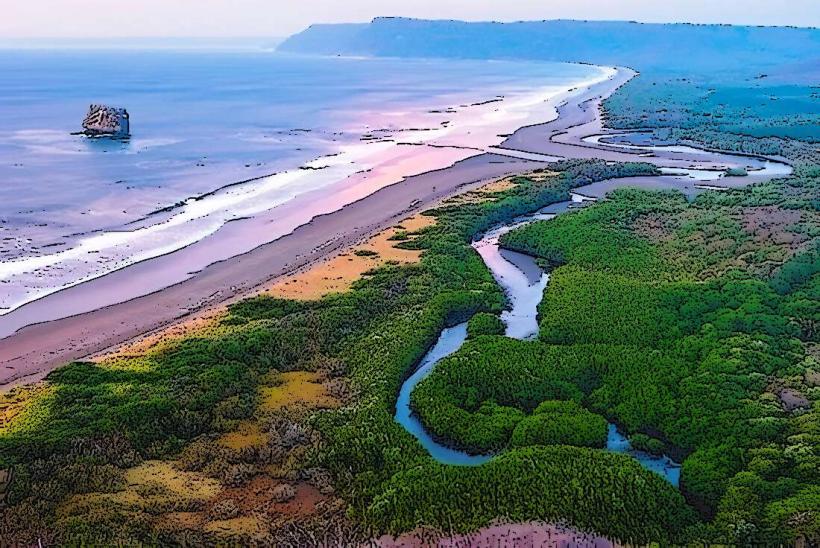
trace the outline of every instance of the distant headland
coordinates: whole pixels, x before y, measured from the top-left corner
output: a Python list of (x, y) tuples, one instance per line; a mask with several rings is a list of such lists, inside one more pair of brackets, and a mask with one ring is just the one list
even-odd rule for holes
[(654, 24), (618, 21), (586, 21), (560, 20), (505, 23), (479, 23), (443, 20), (423, 20), (400, 18), (376, 18), (371, 23), (314, 25), (284, 41), (278, 51), (307, 54), (488, 59), (528, 59), (546, 61), (564, 61), (647, 67), (662, 66), (669, 68), (712, 67), (719, 68), (737, 63), (776, 64), (785, 60), (800, 61), (806, 51), (820, 51), (820, 30), (813, 28), (678, 24)]

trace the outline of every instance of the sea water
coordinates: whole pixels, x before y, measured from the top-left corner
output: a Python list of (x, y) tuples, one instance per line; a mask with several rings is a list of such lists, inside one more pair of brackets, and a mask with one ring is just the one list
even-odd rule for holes
[[(268, 51), (0, 50), (0, 314), (5, 314), (37, 298), (138, 262), (177, 251), (216, 233), (233, 221), (273, 212), (288, 201), (390, 163), (399, 165), (396, 151), (403, 145), (429, 145), (428, 164), (402, 157), (403, 166), (441, 167), (501, 142), (498, 133), (531, 122), (530, 115), (550, 93), (602, 76), (596, 67), (562, 64), (444, 60), (396, 60), (289, 56)], [(132, 139), (121, 142), (75, 135), (91, 102), (129, 109)]]

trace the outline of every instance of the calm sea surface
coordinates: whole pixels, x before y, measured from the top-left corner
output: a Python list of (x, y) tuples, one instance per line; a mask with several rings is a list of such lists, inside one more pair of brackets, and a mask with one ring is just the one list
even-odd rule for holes
[[(376, 150), (411, 136), (423, 141), (458, 124), (457, 117), (480, 103), (595, 77), (595, 68), (574, 65), (473, 61), (423, 61), (292, 57), (264, 51), (226, 52), (0, 50), (0, 315), (47, 293), (195, 242), (233, 219), (262, 211), (351, 174), (350, 167)], [(124, 143), (75, 136), (90, 102), (126, 107), (131, 115), (132, 139)]]

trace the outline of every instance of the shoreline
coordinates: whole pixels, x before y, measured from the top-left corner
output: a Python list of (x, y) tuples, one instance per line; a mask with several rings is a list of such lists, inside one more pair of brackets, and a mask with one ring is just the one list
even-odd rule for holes
[[(427, 208), (441, 200), (508, 175), (545, 166), (544, 162), (473, 150), (460, 150), (465, 156), (441, 168), (417, 167), (411, 175), (376, 186), (376, 190), (359, 187), (359, 195), (348, 185), (340, 191), (355, 194), (345, 205), (326, 212), (319, 211), (293, 226), (291, 230), (233, 257), (216, 260), (192, 272), (175, 283), (163, 283), (161, 268), (182, 268), (174, 253), (147, 260), (45, 296), (0, 317), (0, 390), (39, 380), (50, 371), (68, 362), (93, 356), (146, 334), (153, 333), (187, 318), (251, 295), (275, 279), (337, 254), (403, 218)], [(618, 70), (601, 66), (600, 78), (553, 93), (539, 103), (540, 113), (549, 112), (548, 124), (560, 122), (559, 107), (562, 102), (578, 100), (609, 82)], [(240, 222), (230, 223), (222, 237), (229, 245), (242, 243), (241, 230), (230, 231)], [(255, 231), (269, 230), (271, 219), (262, 217), (252, 227)], [(290, 209), (293, 215), (301, 214), (295, 200), (283, 205), (281, 211)], [(185, 250), (206, 249), (211, 242), (206, 238)], [(101, 297), (124, 296), (113, 302), (104, 302)], [(322, 194), (322, 189), (308, 192), (314, 197)], [(424, 154), (435, 154), (436, 148)]]
[[(71, 361), (89, 357), (117, 347), (133, 339), (162, 330), (182, 320), (217, 309), (254, 294), (279, 277), (291, 274), (339, 254), (366, 238), (443, 199), (482, 186), (500, 177), (539, 167), (543, 164), (489, 155), (480, 155), (457, 163), (451, 167), (411, 177), (375, 192), (334, 212), (316, 217), (286, 236), (239, 256), (212, 264), (190, 279), (130, 300), (61, 319), (29, 325), (0, 340), (0, 389), (6, 390), (18, 385), (39, 381), (50, 371)], [(93, 291), (102, 281), (116, 287), (125, 271), (119, 271), (35, 302), (41, 306), (55, 306), (54, 301), (73, 298), (78, 291)], [(141, 269), (151, 266), (145, 262), (131, 267)]]
[[(164, 330), (217, 311), (237, 300), (257, 294), (273, 281), (332, 258), (382, 230), (449, 197), (477, 188), (502, 177), (546, 166), (557, 158), (617, 161), (648, 161), (661, 167), (722, 169), (733, 164), (731, 155), (717, 154), (713, 161), (705, 162), (695, 154), (659, 152), (648, 158), (639, 151), (616, 150), (583, 142), (588, 136), (616, 132), (605, 128), (600, 108), (602, 101), (638, 74), (630, 69), (601, 67), (607, 75), (597, 83), (556, 94), (547, 103), (557, 116), (550, 121), (522, 127), (505, 137), (502, 143), (443, 167), (408, 176), (353, 199), (338, 209), (315, 215), (274, 240), (227, 259), (218, 260), (171, 285), (156, 284), (153, 290), (114, 304), (104, 304), (57, 319), (42, 321), (53, 310), (70, 310), (79, 303), (88, 306), (99, 295), (119, 295), (144, 288), (157, 273), (158, 259), (148, 260), (45, 297), (0, 318), (0, 370), (0, 390), (42, 379), (48, 372), (73, 360), (86, 359), (120, 348), (128, 342), (148, 336), (160, 337)], [(665, 175), (627, 179), (637, 186), (679, 189), (687, 194), (698, 194), (697, 181)], [(751, 175), (733, 183), (744, 186), (763, 179)], [(259, 219), (255, 229), (266, 230), (270, 219)], [(171, 254), (159, 258), (171, 264), (176, 257)], [(282, 208), (298, 209), (299, 205), (292, 202)], [(594, 198), (606, 193), (605, 187), (593, 194)]]
[[(555, 107), (564, 93), (594, 84), (609, 75), (610, 69), (579, 70), (569, 63), (555, 67), (555, 75), (549, 81), (522, 80), (503, 89), (475, 87), (410, 102), (404, 107), (391, 110), (362, 110), (355, 122), (339, 125), (340, 132), (328, 136), (322, 154), (275, 171), (237, 179), (231, 177), (198, 193), (169, 196), (150, 210), (122, 224), (91, 225), (67, 235), (58, 248), (31, 254), (22, 249), (7, 256), (0, 268), (0, 339), (29, 324), (67, 317), (148, 294), (189, 278), (212, 263), (229, 259), (280, 238), (316, 216), (336, 210), (383, 187), (413, 175), (440, 169), (486, 151), (527, 121), (548, 122), (558, 115)], [(98, 291), (90, 302), (75, 300), (36, 314), (17, 311), (47, 297), (146, 261), (155, 261), (153, 276), (140, 287), (128, 286), (126, 292), (105, 295)], [(126, 214), (128, 199), (121, 206), (111, 196), (97, 201), (100, 211), (116, 210)], [(353, 140), (335, 135), (359, 136)], [(448, 105), (430, 110), (430, 105)]]

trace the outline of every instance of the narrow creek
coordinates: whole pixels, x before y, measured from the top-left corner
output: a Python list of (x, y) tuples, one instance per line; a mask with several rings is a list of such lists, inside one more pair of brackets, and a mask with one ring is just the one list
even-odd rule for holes
[[(597, 198), (585, 195), (583, 186), (571, 193), (571, 201), (551, 205), (531, 215), (518, 218), (508, 224), (493, 229), (472, 244), (508, 296), (510, 307), (502, 315), (508, 337), (523, 340), (533, 339), (538, 335), (537, 308), (549, 281), (549, 274), (540, 268), (533, 257), (499, 248), (499, 239), (503, 234), (531, 222), (551, 219), (558, 214), (574, 207), (581, 207)], [(730, 167), (741, 167), (749, 173), (748, 183), (790, 175), (793, 169), (787, 164), (763, 158), (717, 153), (688, 146), (634, 144), (627, 142), (613, 142), (631, 134), (592, 135), (583, 140), (588, 143), (619, 148), (646, 151), (647, 158), (655, 153), (700, 155), (706, 157), (720, 158), (725, 164), (705, 166), (695, 164), (685, 168), (662, 168), (663, 158), (656, 158), (662, 173), (674, 179), (696, 179), (703, 189), (726, 190), (725, 186), (713, 184), (727, 178), (726, 169)], [(441, 360), (459, 350), (467, 339), (467, 324), (463, 323), (443, 330), (436, 344), (427, 352), (416, 371), (402, 385), (397, 403), (395, 419), (410, 433), (415, 436), (432, 457), (443, 464), (467, 466), (477, 466), (489, 461), (494, 455), (473, 455), (444, 446), (433, 439), (410, 409), (410, 395), (418, 383), (426, 377)], [(680, 479), (680, 465), (668, 457), (652, 455), (635, 449), (614, 424), (609, 424), (606, 450), (626, 454), (634, 458), (645, 468), (658, 474), (677, 487)], [(631, 183), (612, 179), (609, 191)]]
[[(643, 144), (630, 142), (628, 138), (635, 137), (635, 133), (617, 133), (613, 134), (601, 134), (589, 136), (581, 140), (586, 143), (619, 149), (645, 152), (645, 159), (659, 153), (665, 153), (673, 158), (677, 155), (703, 156), (705, 161), (711, 161), (715, 156), (745, 170), (749, 177), (756, 179), (766, 178), (787, 177), (793, 173), (793, 168), (788, 164), (760, 157), (739, 155), (727, 152), (719, 154), (712, 151), (691, 146), (683, 145), (661, 145)], [(688, 168), (680, 168), (660, 167), (661, 171), (664, 175), (685, 177), (699, 181), (717, 181), (728, 178), (724, 169), (709, 169), (697, 166)], [(718, 186), (711, 188), (718, 190), (723, 188)]]
[[(506, 336), (522, 340), (532, 339), (538, 335), (537, 308), (549, 281), (549, 274), (540, 268), (533, 257), (499, 248), (499, 239), (503, 234), (531, 222), (552, 219), (556, 214), (542, 211), (519, 218), (509, 224), (494, 228), (472, 244), (507, 295), (510, 307), (501, 314), (506, 327)], [(443, 464), (462, 466), (478, 466), (490, 460), (494, 455), (474, 455), (447, 447), (436, 441), (427, 431), (410, 407), (410, 395), (419, 382), (425, 378), (441, 360), (458, 351), (467, 339), (467, 323), (462, 323), (443, 330), (434, 346), (425, 355), (417, 369), (402, 385), (397, 402), (395, 419), (418, 440), (434, 459)], [(630, 455), (646, 468), (659, 474), (675, 486), (679, 484), (680, 466), (667, 457), (660, 457), (632, 449), (629, 440), (610, 423), (606, 450)], [(572, 202), (549, 205), (550, 212), (565, 210)]]

